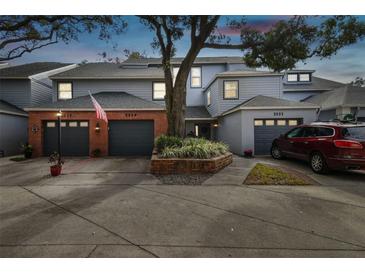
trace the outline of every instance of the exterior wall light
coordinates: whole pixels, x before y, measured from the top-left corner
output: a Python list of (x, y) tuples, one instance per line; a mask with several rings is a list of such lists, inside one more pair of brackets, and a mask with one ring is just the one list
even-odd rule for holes
[(218, 123), (214, 123), (213, 126), (213, 127), (217, 128), (218, 127)]
[(61, 117), (62, 115), (62, 111), (60, 109), (56, 114), (57, 117)]
[(100, 125), (98, 121), (96, 124), (95, 131), (96, 133), (100, 133)]

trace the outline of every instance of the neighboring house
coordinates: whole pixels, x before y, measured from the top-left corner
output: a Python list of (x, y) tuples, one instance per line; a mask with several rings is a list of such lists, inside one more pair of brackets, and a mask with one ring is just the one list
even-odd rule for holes
[(306, 102), (315, 104), (320, 106), (320, 112), (317, 120), (323, 121), (327, 121), (337, 119), (344, 119), (349, 113), (359, 121), (365, 121), (365, 87), (358, 87), (347, 85), (336, 89), (313, 96), (305, 100)]
[(0, 150), (5, 151), (5, 155), (11, 155), (19, 153), (19, 140), (23, 142), (27, 140), (27, 129), (28, 125), (24, 122), (26, 116), (23, 110), (25, 108), (49, 102), (52, 102), (52, 82), (48, 77), (53, 74), (62, 72), (77, 66), (73, 64), (69, 64), (50, 62), (41, 62), (15, 66), (10, 66), (0, 69), (0, 98), (3, 108), (11, 106), (19, 111), (11, 111), (11, 117), (8, 112), (5, 117), (2, 114), (1, 133), (2, 140)]
[(286, 70), (282, 83), (283, 98), (289, 100), (298, 101), (302, 101), (314, 95), (317, 95), (324, 92), (332, 90), (339, 87), (343, 86), (345, 84), (313, 76), (314, 70), (291, 70), (287, 71)]
[(15, 155), (21, 153), (21, 145), (26, 143), (27, 141), (28, 114), (23, 110), (17, 107), (2, 100), (0, 100), (0, 157), (5, 156)]
[[(29, 141), (34, 147), (36, 155), (46, 155), (56, 149), (57, 123), (57, 111), (62, 110), (61, 136), (64, 155), (90, 155), (96, 150), (100, 150), (101, 155), (151, 155), (154, 137), (167, 132), (167, 122), (164, 99), (165, 93), (164, 75), (161, 65), (161, 59), (155, 58), (127, 60), (121, 64), (99, 63), (85, 64), (49, 77), (53, 82), (53, 102), (27, 108), (29, 112)], [(311, 70), (308, 76), (298, 76), (302, 81), (294, 82), (289, 74), (300, 73), (296, 70), (284, 73), (262, 72), (247, 68), (240, 57), (201, 57), (196, 59), (187, 81), (186, 134), (227, 142), (234, 153), (242, 155), (245, 149), (252, 149), (256, 155), (269, 153), (272, 140), (289, 129), (299, 124), (315, 121), (318, 114), (319, 106), (301, 100), (311, 95), (330, 90), (336, 85), (342, 84), (314, 77)], [(88, 92), (93, 94), (97, 100), (107, 113), (109, 124), (97, 119)], [(172, 63), (173, 76), (177, 73), (181, 58), (173, 58)], [(306, 77), (310, 79), (309, 83), (302, 84)]]

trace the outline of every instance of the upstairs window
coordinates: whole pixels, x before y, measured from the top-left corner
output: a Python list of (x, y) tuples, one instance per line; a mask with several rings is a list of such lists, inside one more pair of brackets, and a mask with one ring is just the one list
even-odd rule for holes
[(224, 91), (223, 98), (226, 99), (238, 99), (239, 95), (238, 97), (239, 92), (238, 90), (239, 84), (238, 80), (230, 80), (228, 81), (224, 81)]
[(164, 82), (154, 82), (153, 85), (153, 100), (164, 100), (166, 93), (166, 87)]
[(179, 67), (173, 67), (173, 84), (175, 84), (176, 78), (179, 71)]
[(201, 88), (202, 84), (201, 77), (201, 67), (192, 67), (191, 70), (191, 87), (194, 88)]
[(68, 82), (59, 82), (58, 85), (58, 99), (63, 100), (68, 99), (72, 99), (72, 83)]
[(308, 73), (302, 73), (300, 74), (299, 75), (299, 81), (302, 82), (310, 82), (310, 74)]
[(287, 77), (287, 81), (290, 82), (297, 82), (298, 80), (298, 74), (288, 74)]
[(207, 101), (207, 106), (210, 106), (211, 104), (211, 91), (209, 91), (211, 90), (207, 91), (206, 95), (207, 99), (206, 97)]

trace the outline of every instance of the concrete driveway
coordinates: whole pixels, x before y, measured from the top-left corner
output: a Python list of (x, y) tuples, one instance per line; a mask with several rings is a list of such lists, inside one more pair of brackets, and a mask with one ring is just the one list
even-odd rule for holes
[(55, 178), (49, 177), (47, 160), (42, 158), (18, 163), (0, 160), (0, 257), (7, 257), (365, 257), (365, 175), (342, 173), (329, 176), (313, 175), (307, 166), (299, 162), (283, 161), (280, 165), (286, 165), (306, 173), (319, 181), (320, 185), (310, 186), (243, 186), (242, 182), (252, 166), (258, 161), (270, 162), (269, 157), (250, 160), (235, 157), (233, 164), (210, 178), (200, 186), (164, 185), (155, 177), (148, 173), (149, 160), (145, 158), (133, 158), (67, 159), (62, 176)]

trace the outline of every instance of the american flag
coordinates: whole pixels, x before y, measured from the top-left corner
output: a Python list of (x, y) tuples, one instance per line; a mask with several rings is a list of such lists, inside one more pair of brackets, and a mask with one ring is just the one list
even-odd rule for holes
[(89, 94), (91, 98), (93, 105), (96, 111), (96, 115), (97, 119), (99, 119), (104, 120), (107, 124), (108, 122), (108, 121), (106, 113), (102, 108), (95, 98), (91, 95), (90, 91), (89, 90)]

